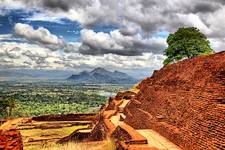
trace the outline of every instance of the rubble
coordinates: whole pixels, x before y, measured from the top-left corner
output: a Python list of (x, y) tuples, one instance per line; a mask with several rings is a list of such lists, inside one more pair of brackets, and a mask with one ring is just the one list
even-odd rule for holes
[(0, 150), (23, 150), (22, 138), (20, 132), (16, 130), (0, 130)]

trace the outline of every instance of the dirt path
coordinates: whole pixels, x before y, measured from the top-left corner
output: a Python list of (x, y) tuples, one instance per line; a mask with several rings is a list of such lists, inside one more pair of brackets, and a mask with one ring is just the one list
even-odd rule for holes
[(150, 147), (154, 147), (159, 149), (162, 150), (181, 150), (180, 148), (161, 135), (155, 131), (150, 129), (146, 129), (144, 130), (137, 130), (140, 134), (147, 138), (148, 142), (148, 146)]
[(16, 128), (15, 124), (16, 124), (22, 121), (24, 119), (22, 118), (18, 118), (16, 119), (12, 119), (7, 121), (3, 124), (0, 126), (0, 130), (8, 130), (14, 128)]

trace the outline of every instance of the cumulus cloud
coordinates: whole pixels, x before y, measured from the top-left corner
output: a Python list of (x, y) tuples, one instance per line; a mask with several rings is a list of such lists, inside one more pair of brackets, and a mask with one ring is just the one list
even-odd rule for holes
[(15, 59), (16, 59), (20, 58), (20, 54), (18, 53), (22, 50), (18, 47), (15, 47), (11, 49), (8, 49), (5, 51), (7, 56), (10, 58)]
[(64, 40), (59, 38), (55, 35), (50, 33), (51, 32), (47, 29), (42, 27), (35, 29), (31, 26), (27, 24), (17, 23), (16, 23), (14, 27), (15, 35), (19, 36), (26, 39), (30, 41), (41, 45), (50, 49), (54, 51), (57, 50), (61, 49), (65, 51), (65, 52), (76, 51), (77, 47), (77, 43), (76, 45), (70, 44), (64, 41)]
[(27, 24), (18, 23), (14, 25), (15, 34), (18, 36), (20, 36), (27, 39), (31, 41), (37, 42), (44, 45), (49, 45), (54, 48), (51, 49), (57, 48), (63, 44), (63, 41), (56, 36), (52, 34), (46, 29), (42, 27), (40, 27), (37, 29), (36, 30), (31, 26)]
[[(124, 20), (129, 23), (134, 23), (140, 26), (145, 32), (156, 31), (161, 27), (165, 27), (169, 24), (180, 20), (176, 20), (178, 14), (197, 14), (203, 18), (205, 14), (213, 13), (219, 9), (223, 8), (225, 4), (223, 0), (198, 0), (200, 1), (192, 0), (187, 1), (185, 0), (170, 0), (172, 1), (164, 0), (159, 1), (155, 0), (131, 0), (127, 1), (115, 0), (113, 1), (97, 0), (38, 0), (32, 1), (28, 0), (1, 0), (1, 7), (16, 8), (27, 8), (28, 10), (33, 8), (38, 9), (47, 16), (56, 17), (60, 18), (65, 17), (69, 19), (78, 21), (84, 25), (89, 26), (100, 24), (117, 24), (121, 25)], [(185, 21), (181, 24), (185, 25)]]
[(0, 53), (1, 67), (3, 66), (7, 66), (7, 68), (22, 68), (41, 69), (57, 69), (57, 68), (61, 69), (65, 66), (61, 66), (55, 63), (50, 59), (59, 59), (57, 60), (63, 59), (63, 55), (58, 51), (52, 51), (47, 48), (44, 48), (39, 46), (35, 44), (22, 43), (10, 42), (2, 42), (0, 45)]
[(50, 33), (46, 28), (40, 27), (35, 29), (31, 26), (27, 24), (17, 23), (14, 27), (15, 35), (19, 36), (28, 40), (32, 42), (40, 45), (54, 51), (62, 49), (65, 52), (78, 52), (78, 49), (81, 54), (90, 55), (96, 55), (111, 54), (109, 53), (120, 55), (125, 55), (130, 56), (141, 55), (146, 52), (161, 53), (165, 49), (166, 45), (165, 39), (161, 38), (151, 37), (143, 37), (140, 33), (136, 31), (132, 31), (131, 27), (127, 29), (123, 29), (127, 31), (115, 30), (109, 33), (99, 32), (95, 32), (90, 29), (85, 29), (81, 30), (81, 38), (80, 36), (81, 42), (76, 42), (72, 44), (66, 42), (62, 39), (59, 38), (55, 35)]
[(67, 69), (71, 70), (78, 69), (92, 69), (99, 66), (114, 70), (125, 70), (130, 71), (136, 69), (140, 69), (143, 71), (151, 72), (153, 68), (157, 68), (162, 66), (162, 62), (165, 57), (161, 54), (145, 53), (140, 56), (119, 56), (115, 54), (106, 54), (99, 56), (83, 55), (79, 53), (61, 53), (57, 51), (50, 51), (49, 49), (40, 47), (36, 45), (25, 43), (21, 43), (5, 42), (0, 45), (0, 58), (1, 66), (6, 66), (9, 68), (15, 68), (52, 69)]
[(150, 68), (157, 68), (162, 66), (162, 62), (165, 58), (166, 57), (160, 54), (146, 53), (140, 56), (119, 56), (115, 54), (105, 54), (102, 56), (97, 56), (85, 55), (87, 56), (78, 53), (74, 53), (72, 54), (68, 54), (63, 57), (63, 59), (55, 61), (55, 63), (57, 63), (61, 65), (64, 65), (64, 67), (73, 68), (80, 68), (78, 67), (84, 68), (88, 68), (103, 67), (108, 68), (113, 70), (117, 69), (122, 70), (126, 69), (127, 70), (131, 70), (138, 69), (142, 68), (144, 70), (148, 70), (148, 68), (151, 72)]
[(143, 53), (147, 52), (162, 53), (166, 46), (166, 43), (164, 39), (160, 38), (150, 37), (152, 38), (143, 38), (140, 34), (136, 34), (131, 36), (120, 34), (122, 33), (118, 30), (111, 31), (108, 35), (108, 33), (99, 32), (95, 32), (92, 30), (83, 29), (81, 32), (81, 40), (82, 44), (79, 50), (81, 54), (98, 55), (107, 54), (111, 53), (119, 55), (124, 55), (131, 56), (140, 55)]
[[(9, 13), (11, 9), (22, 9), (29, 12), (33, 11), (32, 16), (27, 16), (26, 21), (36, 21), (34, 20), (44, 21), (61, 22), (62, 19), (67, 19), (78, 22), (82, 27), (80, 41), (73, 43), (69, 43), (53, 34), (47, 29), (42, 27), (35, 29), (29, 25), (20, 23), (15, 25), (15, 34), (25, 39), (30, 41), (31, 44), (25, 43), (13, 44), (13, 42), (9, 43), (0, 36), (1, 43), (0, 50), (0, 60), (7, 66), (24, 66), (32, 68), (79, 68), (90, 68), (98, 66), (102, 66), (106, 68), (135, 69), (141, 68), (147, 70), (154, 68), (160, 67), (164, 58), (163, 51), (166, 46), (166, 36), (155, 36), (161, 32), (174, 32), (177, 28), (185, 26), (193, 26), (197, 27), (208, 36), (212, 46), (217, 51), (224, 50), (225, 34), (224, 22), (225, 12), (225, 0), (198, 0), (200, 1), (192, 0), (127, 0), (123, 1), (119, 0), (108, 1), (102, 0), (38, 0), (33, 1), (29, 0), (1, 0), (0, 11), (2, 15)], [(97, 32), (94, 27), (104, 27), (111, 26), (117, 28), (110, 32)]]
[(225, 16), (225, 5), (223, 8), (219, 9), (213, 13), (208, 16), (207, 23), (208, 24), (210, 28), (213, 32), (208, 35), (211, 37), (215, 37), (220, 38), (218, 37), (224, 38), (225, 32), (225, 26), (223, 25), (225, 22), (224, 18)]
[[(148, 0), (150, 1), (142, 0), (134, 0), (124, 1), (116, 0), (112, 1), (96, 0), (79, 0), (75, 1), (71, 0), (40, 0), (35, 3), (36, 7), (38, 5), (47, 9), (47, 13), (51, 14), (51, 11), (56, 12), (57, 15), (67, 17), (69, 19), (73, 20), (77, 20), (85, 26), (92, 26), (97, 24), (108, 25), (114, 24), (119, 25), (124, 21), (128, 24), (131, 23), (136, 24), (141, 27), (143, 31), (148, 32), (153, 32), (158, 30), (161, 28), (172, 28), (168, 24), (174, 25), (173, 21), (174, 22), (178, 22), (176, 27), (180, 25), (186, 25), (186, 22), (179, 22), (179, 17), (176, 15), (183, 14), (205, 14), (214, 12), (222, 7), (224, 3), (222, 0), (217, 0), (213, 1), (209, 0), (202, 0), (198, 1), (192, 0), (188, 1), (184, 0), (173, 0), (169, 1), (165, 0), (160, 1), (154, 0)], [(33, 6), (34, 2), (32, 2)]]
[(66, 3), (66, 1), (60, 0), (46, 0), (48, 1), (43, 1), (43, 4), (47, 7), (52, 8), (61, 9), (65, 11), (68, 11), (69, 7), (69, 3)]
[(225, 4), (224, 0), (198, 0), (200, 1), (192, 0), (163, 0), (159, 1), (155, 0), (131, 0), (127, 1), (115, 0), (113, 1), (97, 0), (37, 0), (33, 1), (27, 0), (1, 0), (0, 10), (4, 10), (4, 15), (10, 9), (26, 9), (27, 11), (38, 10), (33, 15), (25, 19), (35, 20), (56, 21), (60, 22), (61, 19), (66, 18), (70, 20), (77, 21), (84, 27), (88, 27), (113, 25), (117, 26), (123, 35), (130, 35), (137, 34), (137, 32), (151, 35), (157, 32), (162, 31), (174, 32), (178, 28), (184, 26), (194, 26), (200, 28), (207, 36), (217, 38), (221, 41), (223, 40), (217, 36), (223, 36), (224, 30), (221, 21), (223, 21), (224, 15)]

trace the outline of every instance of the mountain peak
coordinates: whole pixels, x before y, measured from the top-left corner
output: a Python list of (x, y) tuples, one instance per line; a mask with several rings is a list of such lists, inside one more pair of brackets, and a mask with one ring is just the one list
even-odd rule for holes
[(125, 73), (117, 71), (109, 71), (101, 67), (98, 67), (89, 72), (85, 71), (82, 72), (77, 75), (73, 75), (67, 79), (72, 80), (79, 82), (86, 83), (114, 83), (112, 84), (120, 83), (118, 84), (125, 83), (123, 84), (131, 83), (135, 83), (138, 81)]
[(107, 71), (107, 70), (101, 67), (98, 67), (94, 69), (90, 72), (101, 71)]
[(88, 72), (87, 71), (83, 71), (78, 74), (88, 74)]
[(105, 69), (101, 67), (98, 67), (94, 69), (89, 73), (91, 74), (98, 73), (102, 74), (103, 73), (111, 73)]

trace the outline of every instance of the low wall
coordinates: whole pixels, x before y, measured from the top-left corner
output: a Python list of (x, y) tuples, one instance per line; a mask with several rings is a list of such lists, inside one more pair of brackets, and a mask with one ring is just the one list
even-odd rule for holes
[(32, 120), (37, 121), (93, 121), (95, 120), (97, 115), (94, 113), (89, 113), (85, 114), (74, 114), (58, 115), (47, 115), (35, 117), (32, 118)]

